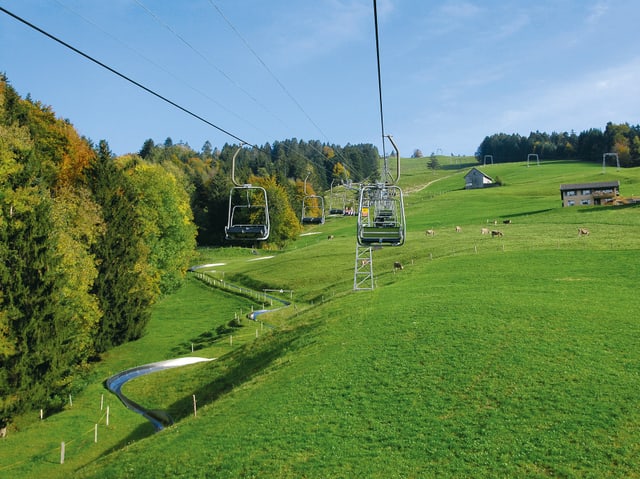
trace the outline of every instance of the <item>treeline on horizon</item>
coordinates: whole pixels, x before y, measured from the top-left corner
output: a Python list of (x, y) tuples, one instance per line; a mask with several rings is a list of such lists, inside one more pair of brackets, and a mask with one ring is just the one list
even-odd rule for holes
[[(0, 75), (0, 304), (0, 428), (18, 413), (36, 409), (54, 411), (62, 407), (68, 394), (82, 386), (83, 377), (101, 354), (116, 346), (143, 336), (153, 303), (180, 287), (197, 245), (226, 245), (224, 238), (231, 182), (231, 159), (240, 145), (224, 145), (220, 150), (206, 143), (198, 153), (185, 144), (174, 144), (169, 138), (160, 146), (147, 139), (138, 153), (115, 157), (105, 140), (95, 144), (79, 135), (70, 122), (56, 118), (53, 109), (29, 98), (22, 99), (4, 76)], [(265, 187), (270, 207), (271, 233), (267, 247), (279, 247), (296, 238), (301, 230), (299, 214), (304, 196), (329, 188), (333, 181), (375, 179), (378, 174), (378, 151), (372, 144), (339, 146), (293, 139), (257, 147), (242, 147), (237, 158), (236, 180)]]
[(207, 141), (199, 152), (182, 143), (174, 144), (170, 137), (161, 144), (156, 144), (150, 139), (146, 140), (138, 154), (140, 158), (153, 164), (167, 165), (172, 164), (183, 172), (187, 180), (194, 220), (198, 228), (197, 243), (201, 246), (218, 246), (230, 243), (224, 239), (224, 228), (228, 221), (229, 193), (233, 185), (231, 174), (233, 156), (240, 149), (236, 158), (235, 180), (241, 184), (247, 183), (265, 188), (268, 198), (272, 233), (266, 246), (280, 247), (288, 242), (296, 239), (301, 230), (300, 219), (304, 196), (320, 195), (331, 188), (332, 184), (338, 185), (349, 180), (355, 181), (376, 180), (379, 176), (379, 152), (373, 144), (362, 144), (341, 146), (312, 141), (289, 139), (259, 146), (244, 146), (226, 143), (221, 149), (214, 147)]
[(564, 159), (594, 162), (602, 162), (604, 153), (614, 153), (618, 155), (618, 159), (621, 167), (629, 167), (640, 166), (640, 125), (632, 126), (627, 123), (619, 124), (608, 122), (604, 130), (593, 128), (577, 134), (573, 132), (553, 133), (531, 132), (528, 137), (517, 134), (510, 134), (500, 133), (485, 137), (475, 155), (478, 161), (482, 163), (486, 155), (492, 155), (495, 162), (516, 162), (525, 161), (529, 154), (537, 154), (540, 159)]

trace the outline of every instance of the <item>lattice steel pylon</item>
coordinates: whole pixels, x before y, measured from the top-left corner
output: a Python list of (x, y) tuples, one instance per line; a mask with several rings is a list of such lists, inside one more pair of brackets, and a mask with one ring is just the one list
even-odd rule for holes
[(354, 290), (374, 290), (373, 258), (371, 246), (364, 246), (356, 245), (356, 255), (354, 273)]

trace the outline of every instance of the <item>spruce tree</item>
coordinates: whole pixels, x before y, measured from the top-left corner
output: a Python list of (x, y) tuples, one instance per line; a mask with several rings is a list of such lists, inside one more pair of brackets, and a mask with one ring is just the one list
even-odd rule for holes
[(93, 293), (97, 296), (103, 315), (96, 330), (95, 347), (98, 352), (104, 352), (113, 346), (140, 338), (149, 319), (149, 308), (156, 296), (158, 288), (157, 280), (151, 276), (148, 264), (148, 249), (142, 241), (143, 229), (134, 189), (130, 185), (128, 179), (116, 165), (106, 142), (102, 141), (98, 145), (97, 156), (87, 173), (87, 181), (97, 204), (101, 206), (105, 227), (104, 233), (94, 246), (93, 251), (99, 263), (98, 275), (94, 284)]

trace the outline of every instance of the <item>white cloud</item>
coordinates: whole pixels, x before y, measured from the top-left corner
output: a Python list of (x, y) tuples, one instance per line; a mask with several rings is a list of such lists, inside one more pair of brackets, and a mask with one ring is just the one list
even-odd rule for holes
[(501, 40), (513, 36), (519, 32), (530, 23), (530, 17), (523, 13), (521, 13), (516, 16), (510, 22), (506, 22), (499, 27), (496, 31), (494, 36), (494, 40)]
[(481, 12), (481, 8), (474, 4), (470, 2), (464, 1), (449, 1), (442, 5), (439, 11), (443, 14), (448, 17), (468, 19), (474, 17)]
[[(279, 52), (275, 55), (282, 60), (298, 62), (303, 59), (307, 60), (319, 55), (326, 56), (332, 54), (343, 45), (356, 41), (364, 36), (373, 23), (373, 12), (370, 4), (361, 0), (326, 0), (310, 3), (304, 8), (283, 12), (283, 18), (276, 30), (272, 30), (274, 38), (277, 38)], [(384, 1), (379, 9), (379, 16), (387, 15), (393, 7), (389, 1)]]
[(544, 130), (557, 129), (574, 129), (578, 131), (584, 128), (602, 128), (607, 121), (637, 123), (640, 109), (640, 56), (622, 64), (598, 71), (593, 71), (569, 83), (552, 85), (541, 93), (530, 91), (511, 102), (519, 104), (505, 111), (500, 120), (500, 128), (509, 131), (522, 131), (527, 128)]
[(592, 25), (596, 24), (602, 16), (606, 14), (609, 9), (610, 3), (608, 0), (600, 0), (588, 7), (588, 14), (586, 19), (586, 23)]

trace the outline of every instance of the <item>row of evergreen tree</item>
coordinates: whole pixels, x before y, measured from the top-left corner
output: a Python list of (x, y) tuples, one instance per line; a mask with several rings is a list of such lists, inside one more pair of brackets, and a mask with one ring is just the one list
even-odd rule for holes
[(510, 134), (500, 133), (485, 137), (476, 153), (477, 160), (482, 163), (486, 155), (492, 155), (495, 162), (514, 162), (525, 161), (529, 154), (537, 154), (540, 159), (563, 159), (602, 162), (604, 153), (614, 153), (618, 155), (620, 166), (627, 167), (640, 166), (640, 125), (616, 124), (609, 122), (603, 131), (596, 128), (589, 129), (578, 134), (574, 132), (552, 133), (531, 132), (527, 137), (517, 134)]
[(104, 141), (95, 146), (80, 136), (68, 122), (57, 119), (51, 109), (37, 102), (21, 99), (5, 78), (0, 78), (0, 308), (0, 422), (30, 407), (54, 409), (62, 405), (63, 399), (92, 360), (114, 346), (140, 337), (149, 319), (149, 308), (160, 295), (169, 293), (179, 286), (195, 246), (196, 229), (193, 221), (186, 181), (175, 172), (133, 156), (115, 158)]
[(232, 158), (237, 151), (235, 176), (237, 181), (264, 187), (267, 191), (272, 229), (268, 245), (281, 246), (297, 237), (300, 231), (300, 217), (304, 197), (323, 193), (330, 189), (333, 183), (338, 184), (351, 180), (357, 182), (367, 180), (373, 181), (379, 177), (379, 154), (377, 148), (370, 144), (348, 145), (344, 146), (324, 144), (318, 141), (301, 141), (294, 139), (279, 141), (261, 146), (246, 146), (225, 144), (221, 149), (215, 148), (207, 141), (198, 153), (188, 145), (181, 143), (175, 144), (168, 137), (163, 144), (156, 144), (150, 139), (145, 141), (138, 155), (147, 161), (155, 164), (170, 165), (183, 171), (188, 181), (194, 220), (198, 230), (198, 245), (228, 245), (224, 238), (224, 228), (227, 222), (230, 189), (233, 185), (231, 177)]
[(0, 79), (0, 259), (0, 413), (0, 426), (15, 414), (34, 408), (57, 409), (99, 355), (115, 346), (141, 337), (149, 320), (150, 308), (162, 294), (169, 294), (180, 286), (196, 245), (225, 245), (224, 236), (231, 182), (231, 159), (238, 149), (236, 180), (265, 187), (269, 198), (271, 225), (270, 245), (280, 246), (296, 238), (301, 230), (299, 214), (304, 196), (326, 189), (334, 181), (374, 179), (378, 176), (378, 151), (372, 144), (339, 146), (293, 139), (262, 146), (225, 145), (214, 149), (208, 141), (198, 153), (186, 144), (174, 144), (169, 138), (160, 146), (147, 139), (138, 153), (115, 157), (104, 140), (96, 145), (79, 135), (70, 123), (56, 118), (51, 108), (29, 98), (22, 99), (3, 75)]

